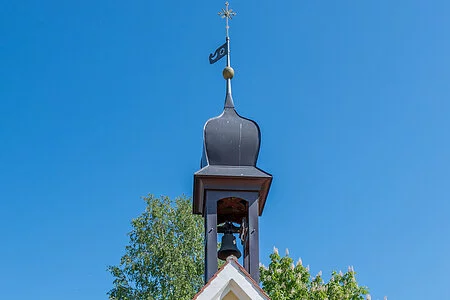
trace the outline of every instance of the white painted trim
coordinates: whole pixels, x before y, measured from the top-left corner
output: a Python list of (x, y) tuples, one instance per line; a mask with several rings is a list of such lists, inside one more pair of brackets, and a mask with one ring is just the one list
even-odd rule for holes
[(198, 294), (196, 300), (221, 300), (231, 291), (241, 300), (270, 300), (267, 296), (262, 293), (258, 286), (255, 286), (255, 282), (242, 272), (238, 264), (235, 260), (229, 260), (222, 270), (218, 272), (200, 294)]

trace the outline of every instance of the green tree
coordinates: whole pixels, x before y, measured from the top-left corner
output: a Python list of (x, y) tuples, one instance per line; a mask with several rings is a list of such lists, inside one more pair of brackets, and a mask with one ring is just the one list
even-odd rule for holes
[(282, 257), (279, 255), (278, 251), (275, 247), (273, 252), (270, 256), (270, 263), (268, 267), (261, 265), (260, 270), (260, 274), (262, 286), (272, 300), (364, 300), (364, 295), (368, 295), (368, 289), (357, 284), (354, 271), (351, 266), (346, 274), (333, 272), (328, 283), (323, 282), (321, 271), (314, 277), (310, 276), (309, 267), (304, 267), (300, 259), (295, 265), (293, 260), (286, 252), (286, 256)]
[(203, 233), (204, 229), (202, 216), (192, 214), (191, 200), (186, 197), (178, 197), (173, 202), (167, 197), (157, 198), (151, 195), (144, 199), (147, 205), (145, 210), (142, 214), (132, 221), (132, 229), (129, 234), (130, 242), (125, 251), (118, 266), (111, 266), (107, 268), (114, 278), (113, 287), (108, 293), (110, 299), (131, 300), (157, 299), (172, 300), (190, 300), (203, 285), (204, 263)]

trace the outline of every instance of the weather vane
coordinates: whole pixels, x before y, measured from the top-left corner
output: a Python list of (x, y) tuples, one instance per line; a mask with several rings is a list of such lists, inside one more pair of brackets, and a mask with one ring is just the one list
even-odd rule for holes
[(230, 67), (230, 59), (229, 54), (230, 50), (229, 41), (229, 20), (230, 20), (237, 14), (233, 10), (229, 8), (229, 3), (225, 1), (225, 10), (223, 7), (222, 9), (218, 14), (222, 18), (226, 19), (226, 40), (225, 44), (224, 44), (218, 48), (216, 50), (213, 54), (210, 54), (209, 58), (210, 64), (213, 64), (219, 60), (226, 55), (227, 55), (227, 67)]

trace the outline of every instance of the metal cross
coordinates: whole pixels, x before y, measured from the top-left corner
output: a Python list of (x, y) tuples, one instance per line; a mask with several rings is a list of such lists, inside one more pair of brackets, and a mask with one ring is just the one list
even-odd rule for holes
[(229, 4), (230, 3), (226, 2), (225, 3), (226, 8), (219, 12), (218, 15), (226, 19), (226, 36), (228, 39), (229, 35), (228, 33), (229, 29), (229, 20), (230, 20), (237, 14), (231, 9), (229, 9)]

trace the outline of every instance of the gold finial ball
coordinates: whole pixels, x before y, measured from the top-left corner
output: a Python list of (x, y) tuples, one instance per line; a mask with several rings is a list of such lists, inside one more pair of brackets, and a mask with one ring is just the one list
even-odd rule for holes
[(225, 67), (223, 71), (223, 75), (224, 79), (232, 79), (234, 76), (234, 69), (230, 67)]

